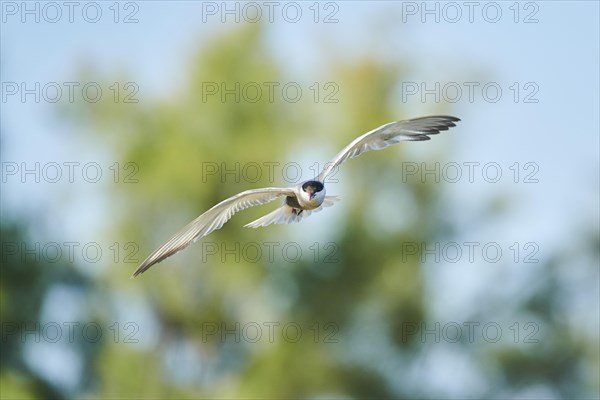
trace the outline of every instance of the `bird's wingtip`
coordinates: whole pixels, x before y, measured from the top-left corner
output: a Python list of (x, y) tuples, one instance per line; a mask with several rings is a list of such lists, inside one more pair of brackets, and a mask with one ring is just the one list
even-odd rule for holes
[(143, 274), (148, 268), (148, 266), (142, 265), (135, 270), (130, 277), (130, 279), (134, 279), (135, 278), (139, 275)]

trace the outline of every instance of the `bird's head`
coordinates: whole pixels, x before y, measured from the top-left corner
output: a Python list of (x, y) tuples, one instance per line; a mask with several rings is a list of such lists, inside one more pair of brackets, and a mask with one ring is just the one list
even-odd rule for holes
[(302, 184), (302, 189), (307, 195), (310, 202), (315, 198), (319, 199), (324, 198), (325, 195), (324, 184), (318, 181), (307, 181)]

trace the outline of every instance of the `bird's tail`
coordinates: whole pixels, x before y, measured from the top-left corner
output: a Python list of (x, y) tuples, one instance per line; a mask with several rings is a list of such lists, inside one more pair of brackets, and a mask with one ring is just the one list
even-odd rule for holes
[(322, 204), (319, 208), (315, 210), (315, 212), (319, 211), (324, 207), (329, 207), (335, 204), (335, 202), (339, 201), (341, 200), (340, 196), (334, 195), (330, 195), (332, 196), (326, 196), (323, 203)]
[(256, 228), (261, 227), (265, 227), (271, 224), (288, 224), (286, 223), (296, 222), (297, 214), (294, 213), (294, 209), (286, 204), (285, 204), (280, 207), (276, 209), (268, 214), (256, 220), (245, 225), (245, 227)]
[(261, 227), (265, 227), (271, 224), (287, 224), (295, 222), (299, 222), (304, 218), (309, 216), (313, 212), (317, 212), (323, 209), (323, 207), (328, 207), (334, 204), (335, 202), (340, 200), (338, 196), (327, 196), (321, 206), (313, 210), (305, 210), (300, 213), (296, 213), (293, 208), (284, 203), (283, 205), (270, 213), (260, 218), (245, 225), (245, 227), (256, 228)]

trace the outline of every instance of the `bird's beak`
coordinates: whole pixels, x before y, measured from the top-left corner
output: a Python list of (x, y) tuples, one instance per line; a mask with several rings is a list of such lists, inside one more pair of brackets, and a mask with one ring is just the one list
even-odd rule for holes
[(315, 197), (316, 193), (317, 192), (312, 192), (310, 193), (309, 194), (309, 199), (311, 200)]

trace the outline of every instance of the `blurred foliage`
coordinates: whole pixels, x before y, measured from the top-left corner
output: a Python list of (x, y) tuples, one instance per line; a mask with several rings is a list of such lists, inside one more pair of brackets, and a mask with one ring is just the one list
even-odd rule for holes
[[(41, 261), (35, 250), (35, 244), (28, 239), (25, 226), (3, 218), (0, 233), (2, 243), (0, 293), (0, 319), (2, 323), (2, 349), (0, 353), (0, 385), (2, 398), (62, 398), (64, 393), (38, 375), (24, 359), (26, 343), (41, 342), (41, 311), (44, 299), (54, 285), (67, 285), (84, 288), (86, 282), (69, 266), (60, 266), (56, 268), (50, 268)], [(29, 253), (19, 252), (20, 247), (30, 251)]]
[[(598, 391), (598, 382), (581, 371), (598, 370), (597, 347), (590, 347), (589, 340), (576, 334), (560, 312), (559, 267), (569, 255), (557, 253), (545, 261), (540, 283), (508, 310), (515, 320), (543, 321), (543, 338), (538, 344), (470, 343), (464, 339), (455, 344), (420, 341), (418, 332), (406, 341), (405, 324), (436, 320), (430, 312), (424, 272), (419, 257), (403, 255), (401, 243), (451, 239), (455, 228), (444, 225), (439, 204), (440, 186), (413, 181), (403, 184), (399, 172), (403, 145), (346, 163), (346, 184), (342, 204), (343, 214), (329, 241), (336, 243), (337, 264), (307, 255), (291, 265), (278, 256), (276, 262), (218, 261), (202, 262), (199, 242), (134, 280), (128, 279), (136, 264), (115, 264), (105, 275), (81, 278), (73, 267), (46, 269), (38, 263), (2, 257), (2, 321), (39, 321), (41, 304), (49, 291), (58, 284), (79, 288), (87, 301), (80, 305), (87, 320), (112, 321), (126, 309), (143, 310), (145, 316), (133, 319), (140, 328), (140, 343), (132, 344), (105, 336), (99, 343), (75, 343), (86, 366), (75, 388), (65, 388), (43, 378), (24, 361), (25, 346), (15, 334), (2, 343), (0, 380), (3, 398), (37, 397), (152, 398), (310, 398), (336, 396), (355, 398), (404, 398), (444, 396), (427, 388), (432, 372), (424, 364), (431, 350), (450, 347), (469, 358), (486, 383), (474, 397), (510, 397), (538, 384), (558, 397), (575, 397)], [(412, 117), (391, 108), (392, 91), (409, 65), (380, 64), (374, 59), (332, 62), (328, 73), (340, 87), (339, 104), (316, 104), (305, 98), (299, 103), (259, 101), (222, 101), (218, 95), (202, 100), (203, 82), (270, 82), (291, 80), (266, 48), (262, 27), (255, 25), (226, 33), (198, 53), (181, 86), (170, 97), (126, 105), (105, 100), (98, 104), (84, 104), (71, 117), (94, 128), (90, 143), (105, 144), (124, 161), (138, 164), (138, 184), (113, 186), (114, 234), (120, 241), (140, 243), (138, 258), (142, 258), (184, 224), (226, 197), (250, 188), (287, 184), (269, 181), (265, 173), (258, 182), (223, 182), (218, 176), (203, 179), (203, 163), (292, 162), (295, 145), (310, 150), (309, 140), (317, 139), (338, 149), (361, 133), (390, 120)], [(303, 224), (255, 230), (243, 228), (243, 224), (274, 209), (275, 203), (243, 212), (206, 239), (225, 244), (291, 240), (289, 229), (301, 230), (309, 243), (311, 233)], [(367, 205), (373, 193), (394, 199), (409, 196), (412, 215), (400, 225), (393, 222), (382, 235), (371, 218), (377, 210)], [(235, 341), (235, 334), (206, 336), (207, 323), (230, 329), (250, 323), (279, 322), (274, 343)], [(6, 226), (3, 220), (2, 241), (27, 242), (23, 226)], [(281, 326), (294, 321), (304, 330), (300, 341), (281, 340)], [(494, 315), (483, 299), (469, 314), (475, 320), (490, 321)], [(597, 237), (584, 251), (598, 260)], [(326, 341), (324, 336), (334, 332), (335, 343)], [(489, 306), (501, 311), (503, 303)]]

